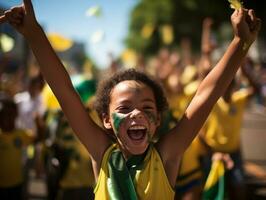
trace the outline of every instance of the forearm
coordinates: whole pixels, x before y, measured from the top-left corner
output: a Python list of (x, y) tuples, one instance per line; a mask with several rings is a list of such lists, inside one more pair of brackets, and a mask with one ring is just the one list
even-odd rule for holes
[(40, 26), (36, 26), (30, 35), (25, 35), (25, 39), (27, 40), (40, 67), (42, 73), (45, 79), (55, 94), (58, 95), (64, 90), (61, 89), (68, 87), (72, 87), (71, 81), (69, 76), (66, 70), (55, 52), (48, 40), (43, 30)]
[(245, 42), (240, 40), (239, 38), (235, 37), (229, 46), (227, 50), (224, 55), (214, 68), (206, 77), (202, 82), (200, 85), (196, 94), (196, 96), (199, 96), (205, 103), (213, 105), (222, 94), (223, 94), (235, 75), (235, 74), (242, 63), (248, 50), (248, 49), (243, 48), (246, 46)]
[(204, 54), (208, 53), (208, 52), (210, 49), (211, 44), (209, 43), (211, 43), (210, 40), (210, 33), (211, 31), (210, 26), (203, 26), (202, 34), (201, 43), (201, 53)]
[[(246, 54), (248, 50), (243, 50), (244, 43), (238, 39), (234, 38), (229, 46), (227, 51), (219, 62), (205, 78), (200, 85), (195, 95), (187, 109), (183, 118), (182, 118), (180, 124), (183, 120), (184, 129), (187, 134), (183, 136), (183, 140), (187, 142), (187, 144), (184, 142), (184, 149), (193, 139), (196, 135), (207, 118), (212, 109), (214, 105), (217, 101), (220, 96), (222, 96), (228, 86), (232, 80), (237, 70), (243, 61)], [(189, 127), (189, 124), (193, 124), (193, 127)]]
[(245, 64), (241, 66), (241, 69), (244, 76), (248, 79), (249, 83), (252, 87), (254, 92), (258, 94), (260, 94), (261, 88), (261, 84), (259, 80), (255, 77), (252, 69), (251, 68), (253, 67), (248, 64)]

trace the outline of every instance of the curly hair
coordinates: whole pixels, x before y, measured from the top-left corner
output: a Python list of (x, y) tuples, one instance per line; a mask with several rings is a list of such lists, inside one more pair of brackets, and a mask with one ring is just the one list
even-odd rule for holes
[(102, 118), (102, 114), (109, 114), (110, 95), (113, 88), (119, 83), (123, 81), (129, 80), (133, 80), (144, 84), (151, 88), (153, 92), (155, 98), (157, 111), (161, 114), (168, 108), (168, 104), (163, 89), (160, 84), (153, 79), (147, 75), (134, 69), (127, 69), (129, 70), (124, 70), (117, 73), (105, 80), (100, 83), (97, 89), (96, 95), (96, 99), (94, 105), (99, 117)]

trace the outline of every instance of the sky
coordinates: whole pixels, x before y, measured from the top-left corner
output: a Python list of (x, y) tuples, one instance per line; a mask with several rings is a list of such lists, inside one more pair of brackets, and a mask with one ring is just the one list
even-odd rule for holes
[[(42, 25), (47, 33), (59, 33), (65, 37), (70, 38), (79, 42), (83, 42), (86, 46), (86, 52), (90, 55), (100, 68), (104, 68), (108, 65), (109, 59), (108, 54), (111, 53), (115, 56), (118, 56), (124, 48), (123, 41), (127, 35), (130, 12), (134, 6), (139, 1), (135, 0), (32, 0), (36, 16), (38, 20)], [(90, 7), (99, 6), (102, 12), (101, 16), (97, 17), (93, 16), (86, 16), (86, 12)], [(0, 4), (8, 8), (14, 6), (21, 4), (23, 0), (0, 0)], [(91, 38), (96, 31), (104, 32), (104, 39), (97, 43), (92, 43)]]

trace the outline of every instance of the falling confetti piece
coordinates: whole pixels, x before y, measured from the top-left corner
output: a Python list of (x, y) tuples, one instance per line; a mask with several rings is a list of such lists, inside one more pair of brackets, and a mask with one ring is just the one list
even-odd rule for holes
[(230, 7), (233, 9), (239, 9), (243, 7), (243, 2), (242, 2), (239, 0), (228, 0), (229, 4), (230, 2)]
[(95, 44), (100, 42), (104, 39), (105, 35), (105, 32), (103, 30), (99, 30), (95, 32), (94, 32), (92, 36), (91, 37), (91, 42)]
[(48, 33), (48, 38), (51, 43), (51, 44), (56, 51), (65, 51), (71, 48), (73, 44), (73, 41), (57, 33), (50, 33), (49, 35)]
[(1, 34), (0, 37), (0, 44), (1, 48), (4, 53), (11, 51), (14, 47), (15, 43), (14, 39), (9, 36), (5, 34)]
[(135, 51), (131, 49), (126, 49), (122, 52), (121, 57), (121, 59), (124, 64), (124, 66), (128, 68), (128, 67), (132, 67), (136, 66), (137, 62), (137, 55)]
[(167, 45), (172, 43), (174, 38), (173, 33), (173, 27), (170, 25), (165, 25), (161, 27), (162, 41), (163, 39), (164, 44), (168, 44)]
[(100, 17), (102, 13), (101, 8), (100, 6), (94, 6), (92, 7), (91, 7), (87, 10), (85, 15), (89, 17), (95, 16), (96, 17)]
[(145, 24), (142, 29), (141, 32), (142, 37), (146, 39), (150, 38), (153, 33), (155, 28), (154, 25), (149, 23), (150, 24)]

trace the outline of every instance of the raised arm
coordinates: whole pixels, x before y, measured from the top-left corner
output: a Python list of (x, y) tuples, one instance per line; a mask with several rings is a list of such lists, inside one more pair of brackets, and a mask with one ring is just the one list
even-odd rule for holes
[[(252, 10), (246, 11), (248, 10), (239, 9), (232, 14), (231, 19), (234, 32), (234, 38), (223, 56), (216, 66), (212, 70), (201, 83), (193, 99), (179, 123), (171, 132), (162, 139), (158, 146), (162, 156), (166, 161), (173, 161), (173, 163), (178, 162), (180, 157), (192, 141), (199, 131), (217, 100), (225, 91), (245, 57), (249, 47), (256, 38), (260, 27), (260, 20), (256, 18), (254, 13)], [(249, 22), (247, 24), (247, 18)]]
[(198, 64), (199, 72), (199, 77), (201, 81), (207, 74), (208, 74), (211, 69), (212, 65), (212, 61), (211, 57), (215, 46), (213, 42), (211, 40), (211, 29), (213, 22), (211, 18), (205, 18), (203, 21), (202, 29), (201, 44), (201, 56)]
[(254, 68), (253, 63), (251, 59), (247, 58), (243, 65), (241, 65), (241, 71), (243, 75), (247, 78), (252, 89), (252, 91), (250, 95), (254, 95), (256, 94), (260, 96), (261, 94), (261, 89), (262, 83), (261, 85), (259, 78), (255, 76), (254, 72)]
[(5, 15), (0, 17), (0, 22), (8, 21), (15, 29), (23, 35), (29, 44), (40, 66), (42, 73), (58, 100), (72, 128), (82, 142), (96, 161), (101, 161), (103, 153), (109, 144), (110, 142), (107, 136), (102, 129), (99, 128), (91, 119), (88, 115), (81, 101), (72, 84), (68, 74), (49, 42), (42, 28), (36, 20), (31, 0), (23, 0), (24, 4), (21, 6), (13, 8), (5, 12)]

